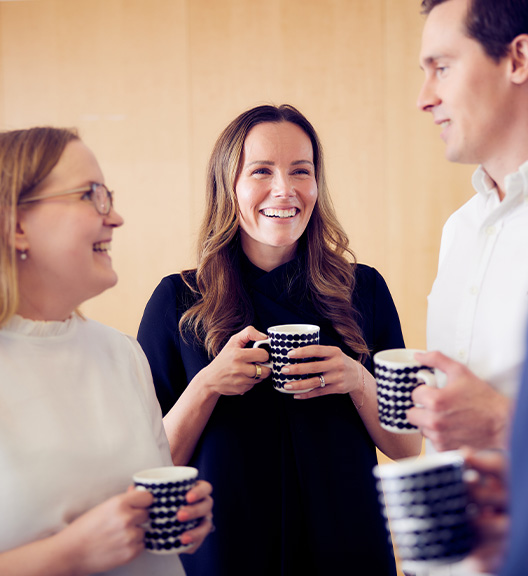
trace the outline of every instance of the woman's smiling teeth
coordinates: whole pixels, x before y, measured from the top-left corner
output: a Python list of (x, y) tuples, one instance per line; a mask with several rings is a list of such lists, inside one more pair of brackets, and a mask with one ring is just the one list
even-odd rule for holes
[(100, 242), (93, 245), (93, 250), (96, 252), (106, 252), (110, 251), (111, 247), (111, 242), (106, 241), (108, 242)]
[(297, 208), (283, 209), (279, 209), (268, 208), (260, 211), (264, 216), (274, 218), (289, 218), (293, 217), (297, 214), (298, 210)]

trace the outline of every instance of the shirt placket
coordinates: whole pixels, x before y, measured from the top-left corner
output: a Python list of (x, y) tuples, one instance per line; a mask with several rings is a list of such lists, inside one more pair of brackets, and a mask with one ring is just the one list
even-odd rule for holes
[(478, 242), (479, 246), (477, 258), (473, 261), (467, 284), (464, 291), (463, 300), (460, 310), (455, 339), (455, 347), (457, 360), (466, 365), (470, 362), (471, 347), (479, 297), (486, 273), (489, 267), (493, 252), (503, 226), (503, 218), (496, 217), (495, 219), (487, 218), (479, 231)]
[(475, 319), (477, 311), (478, 302), (485, 276), (489, 268), (495, 246), (499, 239), (505, 220), (518, 205), (523, 202), (522, 182), (512, 181), (509, 192), (504, 200), (499, 205), (494, 207), (484, 219), (478, 234), (478, 254), (472, 265), (465, 290), (462, 304), (460, 309), (455, 338), (455, 348), (457, 360), (466, 365), (470, 363), (471, 347), (473, 339)]

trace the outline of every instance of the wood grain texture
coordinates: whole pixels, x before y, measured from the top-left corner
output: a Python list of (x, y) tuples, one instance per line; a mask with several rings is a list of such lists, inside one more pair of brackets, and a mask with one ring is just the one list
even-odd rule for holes
[(470, 174), (474, 167), (453, 166), (446, 161), (437, 126), (414, 106), (422, 78), (418, 58), (422, 22), (418, 0), (268, 0), (38, 0), (0, 3), (0, 127), (5, 129), (47, 124), (78, 127), (87, 144), (96, 152), (110, 188), (116, 190), (116, 206), (127, 222), (114, 236), (113, 259), (121, 280), (116, 288), (85, 304), (84, 313), (134, 335), (144, 306), (161, 276), (194, 264), (195, 239), (201, 216), (206, 162), (217, 135), (239, 112), (261, 103), (291, 103), (304, 112), (318, 130), (324, 146), (330, 187), (334, 202), (359, 260), (377, 267), (387, 280), (400, 313), (408, 346), (425, 347), (426, 298), (435, 275), (441, 228), (448, 215), (471, 195)]

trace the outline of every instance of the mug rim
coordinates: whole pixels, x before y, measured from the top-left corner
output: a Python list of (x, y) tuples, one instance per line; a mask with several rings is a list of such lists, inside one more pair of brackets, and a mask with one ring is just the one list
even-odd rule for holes
[[(388, 349), (377, 352), (373, 358), (374, 364), (394, 366), (401, 367), (405, 366), (414, 367), (424, 366), (414, 358), (414, 353), (426, 353), (426, 350), (421, 349), (401, 348), (395, 348), (393, 349)], [(405, 359), (398, 359), (397, 356), (405, 356)]]
[(198, 476), (198, 469), (190, 466), (163, 466), (141, 470), (133, 474), (133, 481), (145, 484), (160, 484), (170, 482), (186, 480), (192, 480)]
[(395, 536), (399, 536), (404, 535), (410, 532), (422, 532), (432, 530), (440, 530), (444, 528), (456, 527), (467, 523), (467, 515), (465, 509), (450, 513), (444, 517), (440, 516), (423, 518), (391, 518), (391, 530)]
[(299, 334), (306, 333), (313, 333), (319, 331), (320, 327), (316, 325), (310, 324), (285, 324), (281, 325), (277, 325), (268, 327), (266, 332), (270, 333)]
[(373, 469), (374, 476), (382, 480), (389, 479), (398, 478), (416, 473), (420, 473), (429, 471), (443, 465), (464, 465), (464, 458), (461, 450), (452, 450), (433, 454), (429, 454), (416, 458), (412, 457), (402, 459), (392, 463), (377, 465)]

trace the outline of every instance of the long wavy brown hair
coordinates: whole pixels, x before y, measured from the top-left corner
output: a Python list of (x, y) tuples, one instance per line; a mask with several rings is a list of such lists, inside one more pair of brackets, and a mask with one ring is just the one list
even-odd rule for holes
[(58, 162), (67, 144), (71, 141), (79, 138), (75, 130), (48, 127), (38, 127), (29, 129), (0, 132), (0, 300), (0, 327), (17, 311), (19, 294), (18, 289), (17, 256), (15, 246), (15, 238), (18, 204), (22, 198), (28, 196), (39, 183), (46, 178)]
[(252, 128), (261, 123), (290, 122), (300, 127), (308, 136), (312, 143), (318, 195), (310, 220), (301, 239), (306, 257), (306, 282), (310, 298), (319, 313), (329, 320), (348, 346), (363, 359), (369, 352), (358, 324), (352, 302), (355, 280), (354, 274), (356, 259), (349, 247), (348, 237), (338, 221), (328, 191), (325, 176), (322, 146), (312, 125), (297, 109), (289, 105), (274, 106), (264, 105), (250, 109), (238, 116), (220, 135), (213, 149), (208, 166), (206, 189), (206, 209), (198, 240), (198, 264), (196, 269), (182, 272), (183, 279), (196, 296), (196, 301), (183, 315), (180, 322), (182, 336), (189, 332), (203, 344), (212, 358), (217, 355), (229, 337), (252, 322), (253, 314), (247, 293), (241, 281), (237, 263), (239, 246), (239, 209), (235, 189), (242, 162), (245, 139)]

